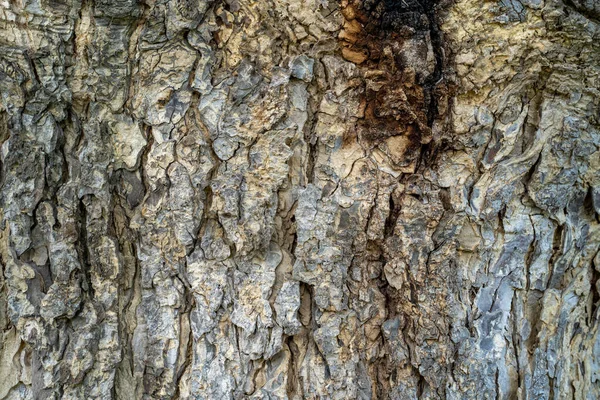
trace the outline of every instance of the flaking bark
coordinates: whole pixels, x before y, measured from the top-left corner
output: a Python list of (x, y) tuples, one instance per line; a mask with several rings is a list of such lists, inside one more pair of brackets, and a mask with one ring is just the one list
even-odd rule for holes
[(0, 5), (0, 399), (504, 399), (599, 398), (600, 204), (600, 8), (594, 1), (566, 0), (437, 1), (397, 0), (124, 0), (7, 0)]

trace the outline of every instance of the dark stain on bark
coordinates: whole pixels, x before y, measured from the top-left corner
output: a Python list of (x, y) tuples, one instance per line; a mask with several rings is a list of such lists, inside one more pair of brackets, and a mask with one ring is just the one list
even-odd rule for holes
[(564, 4), (568, 7), (576, 11), (588, 19), (596, 23), (600, 23), (600, 5), (596, 2), (592, 1), (578, 0), (565, 0)]
[(446, 64), (443, 37), (439, 28), (439, 16), (451, 2), (442, 0), (342, 0), (341, 4), (345, 22), (339, 37), (344, 58), (357, 64), (362, 71), (365, 81), (363, 96), (364, 116), (348, 140), (358, 140), (375, 145), (395, 136), (405, 136), (403, 153), (409, 158), (418, 158), (423, 144), (431, 142), (435, 135), (433, 127), (436, 120), (441, 120), (446, 114), (449, 92), (444, 75)]

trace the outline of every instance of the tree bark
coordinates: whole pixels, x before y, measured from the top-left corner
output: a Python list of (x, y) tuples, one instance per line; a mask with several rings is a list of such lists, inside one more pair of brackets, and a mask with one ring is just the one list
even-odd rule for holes
[(3, 0), (0, 11), (0, 399), (600, 399), (600, 128), (600, 6), (594, 0), (259, 0)]

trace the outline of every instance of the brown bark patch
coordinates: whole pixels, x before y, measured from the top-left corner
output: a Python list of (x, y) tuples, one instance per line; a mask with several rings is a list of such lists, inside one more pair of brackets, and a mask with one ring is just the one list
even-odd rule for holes
[(360, 120), (353, 135), (363, 142), (375, 146), (384, 142), (390, 137), (405, 136), (403, 142), (407, 147), (402, 153), (418, 157), (420, 146), (429, 142), (433, 139), (432, 129), (433, 123), (447, 107), (439, 107), (440, 99), (445, 103), (448, 96), (443, 76), (444, 67), (443, 46), (437, 24), (437, 14), (442, 8), (437, 1), (427, 0), (420, 1), (412, 0), (341, 0), (342, 13), (345, 19), (343, 27), (338, 37), (342, 48), (342, 55), (345, 59), (358, 65), (363, 72), (364, 82), (363, 101), (365, 105), (364, 118)]

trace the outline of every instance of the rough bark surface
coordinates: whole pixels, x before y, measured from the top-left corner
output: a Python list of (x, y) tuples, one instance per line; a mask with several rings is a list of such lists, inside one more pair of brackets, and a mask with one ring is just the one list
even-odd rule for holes
[(600, 399), (600, 223), (600, 4), (593, 0), (340, 0), (1, 0), (0, 9), (0, 399), (567, 399)]

